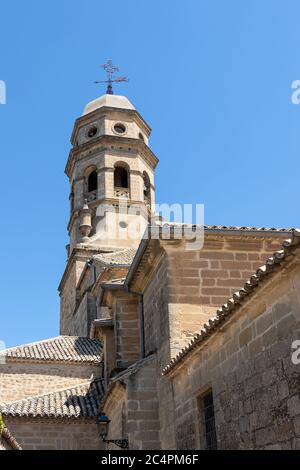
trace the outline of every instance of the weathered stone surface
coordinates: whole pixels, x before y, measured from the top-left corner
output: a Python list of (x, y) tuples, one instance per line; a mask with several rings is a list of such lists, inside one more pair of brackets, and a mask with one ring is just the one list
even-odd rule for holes
[(56, 419), (41, 420), (26, 419), (6, 418), (6, 422), (14, 436), (24, 450), (99, 450), (104, 448), (103, 443), (100, 439), (96, 423), (88, 421), (84, 422)]
[[(299, 275), (292, 276), (288, 270), (261, 294), (246, 299), (235, 314), (228, 312), (228, 320), (186, 359), (170, 377), (161, 376), (161, 369), (185, 347), (188, 342), (216, 315), (216, 308), (227, 302), (253, 273), (281, 244), (281, 235), (274, 230), (233, 228), (207, 228), (203, 248), (193, 250), (187, 249), (187, 240), (152, 239), (145, 249), (143, 244), (134, 262), (135, 272), (123, 284), (140, 241), (139, 235), (133, 240), (126, 236), (122, 239), (113, 237), (116, 228), (123, 226), (126, 233), (131, 223), (139, 221), (139, 227), (145, 227), (154, 208), (154, 171), (158, 160), (148, 147), (150, 128), (127, 100), (116, 96), (105, 96), (88, 105), (82, 117), (76, 121), (72, 139), (73, 146), (65, 170), (71, 182), (68, 263), (60, 285), (61, 307), (60, 329), (62, 334), (88, 336), (91, 331), (103, 341), (104, 365), (82, 367), (59, 363), (52, 366), (36, 364), (6, 364), (0, 367), (2, 400), (17, 399), (75, 385), (91, 376), (103, 375), (106, 391), (100, 409), (111, 419), (108, 439), (128, 439), (130, 449), (197, 449), (206, 447), (203, 407), (203, 395), (212, 389), (218, 449), (295, 449), (300, 447), (299, 430), (299, 370), (291, 362), (291, 340), (299, 328), (300, 284)], [(95, 422), (48, 419), (43, 420), (15, 419), (8, 423), (24, 449), (99, 449), (103, 447)], [(121, 198), (139, 211), (119, 219), (120, 213), (116, 209)], [(116, 262), (116, 250), (122, 246), (134, 248), (131, 258)], [(126, 184), (116, 184), (117, 169), (122, 169)], [(92, 173), (96, 182), (93, 191), (88, 187)], [(123, 130), (121, 138), (115, 127), (116, 122)], [(117, 449), (111, 443), (108, 449)]]
[[(201, 429), (201, 418), (199, 417), (198, 402), (202, 390), (212, 386), (214, 401), (218, 447), (222, 449), (295, 449), (299, 447), (300, 418), (299, 367), (292, 364), (291, 355), (291, 343), (295, 336), (294, 331), (295, 324), (294, 317), (290, 315), (291, 310), (300, 309), (300, 301), (297, 305), (286, 301), (287, 292), (293, 284), (288, 277), (282, 278), (278, 276), (277, 281), (280, 285), (280, 291), (275, 281), (273, 287), (263, 294), (265, 307), (259, 310), (259, 314), (251, 315), (251, 304), (240, 311), (236, 321), (231, 323), (229, 329), (212, 338), (203, 349), (193, 356), (188, 357), (172, 377), (175, 414), (176, 448), (191, 448), (203, 445), (196, 429)], [(189, 426), (184, 424), (184, 410), (186, 403), (194, 412), (189, 417)], [(218, 361), (210, 359), (222, 357), (222, 366), (218, 366)], [(290, 277), (294, 276), (297, 271), (291, 271)], [(231, 338), (222, 342), (220, 337)], [(229, 343), (235, 341), (234, 347)], [(296, 297), (291, 296), (295, 302)]]
[(61, 363), (52, 364), (48, 363), (43, 364), (31, 362), (8, 362), (0, 365), (0, 403), (12, 401), (32, 396), (44, 394), (57, 390), (72, 387), (80, 384), (89, 380), (92, 374), (96, 377), (101, 375), (102, 368), (100, 364), (94, 365), (89, 365)]

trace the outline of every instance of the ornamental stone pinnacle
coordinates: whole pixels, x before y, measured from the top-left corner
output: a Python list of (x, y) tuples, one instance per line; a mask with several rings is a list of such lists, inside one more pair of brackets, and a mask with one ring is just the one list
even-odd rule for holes
[(84, 204), (84, 205), (81, 211), (81, 224), (79, 228), (82, 236), (82, 242), (85, 243), (89, 242), (89, 238), (88, 238), (90, 234), (92, 229), (91, 216), (91, 212), (88, 206), (86, 198)]

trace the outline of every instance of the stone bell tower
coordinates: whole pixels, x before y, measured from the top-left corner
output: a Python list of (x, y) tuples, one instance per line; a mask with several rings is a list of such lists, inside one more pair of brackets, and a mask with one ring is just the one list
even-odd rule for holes
[(154, 211), (154, 171), (158, 161), (148, 145), (151, 130), (140, 114), (126, 97), (108, 93), (85, 105), (83, 115), (76, 120), (71, 139), (72, 146), (65, 170), (70, 182), (70, 217), (68, 228), (70, 240), (67, 264), (59, 288), (61, 300), (60, 333), (88, 335), (89, 319), (95, 315), (95, 304), (89, 293), (81, 287), (82, 277), (87, 268), (91, 270), (91, 279), (95, 279), (96, 274), (91, 266), (91, 261), (95, 255), (117, 251), (129, 248), (137, 248), (148, 223)]
[(147, 124), (132, 104), (126, 97), (110, 94), (106, 94), (86, 105), (82, 116), (76, 120), (71, 139), (72, 147), (66, 167), (66, 173), (70, 181), (70, 221), (68, 227), (70, 238), (70, 254), (77, 244), (96, 247), (108, 246), (112, 247), (129, 246), (136, 247), (139, 243), (141, 236), (154, 209), (154, 170), (158, 161), (148, 145), (151, 130)]

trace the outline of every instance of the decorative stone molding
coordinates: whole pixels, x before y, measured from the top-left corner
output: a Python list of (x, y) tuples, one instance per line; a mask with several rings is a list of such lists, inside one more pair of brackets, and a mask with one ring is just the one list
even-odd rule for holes
[(115, 187), (114, 189), (114, 193), (115, 197), (120, 198), (124, 198), (129, 199), (130, 195), (129, 189), (127, 188)]

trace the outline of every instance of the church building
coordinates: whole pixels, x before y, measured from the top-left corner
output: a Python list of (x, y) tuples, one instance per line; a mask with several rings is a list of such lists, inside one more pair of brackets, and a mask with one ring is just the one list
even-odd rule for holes
[(150, 146), (151, 128), (127, 97), (107, 93), (86, 105), (82, 115), (75, 122), (71, 138), (71, 147), (65, 170), (70, 184), (67, 262), (59, 287), (60, 301), (60, 336), (7, 349), (0, 353), (0, 410), (5, 424), (22, 449), (178, 449), (300, 449), (300, 365), (294, 358), (293, 343), (300, 338), (300, 231), (295, 229), (204, 225), (204, 246), (194, 248), (179, 224), (167, 222), (155, 213), (155, 177), (158, 161)]

